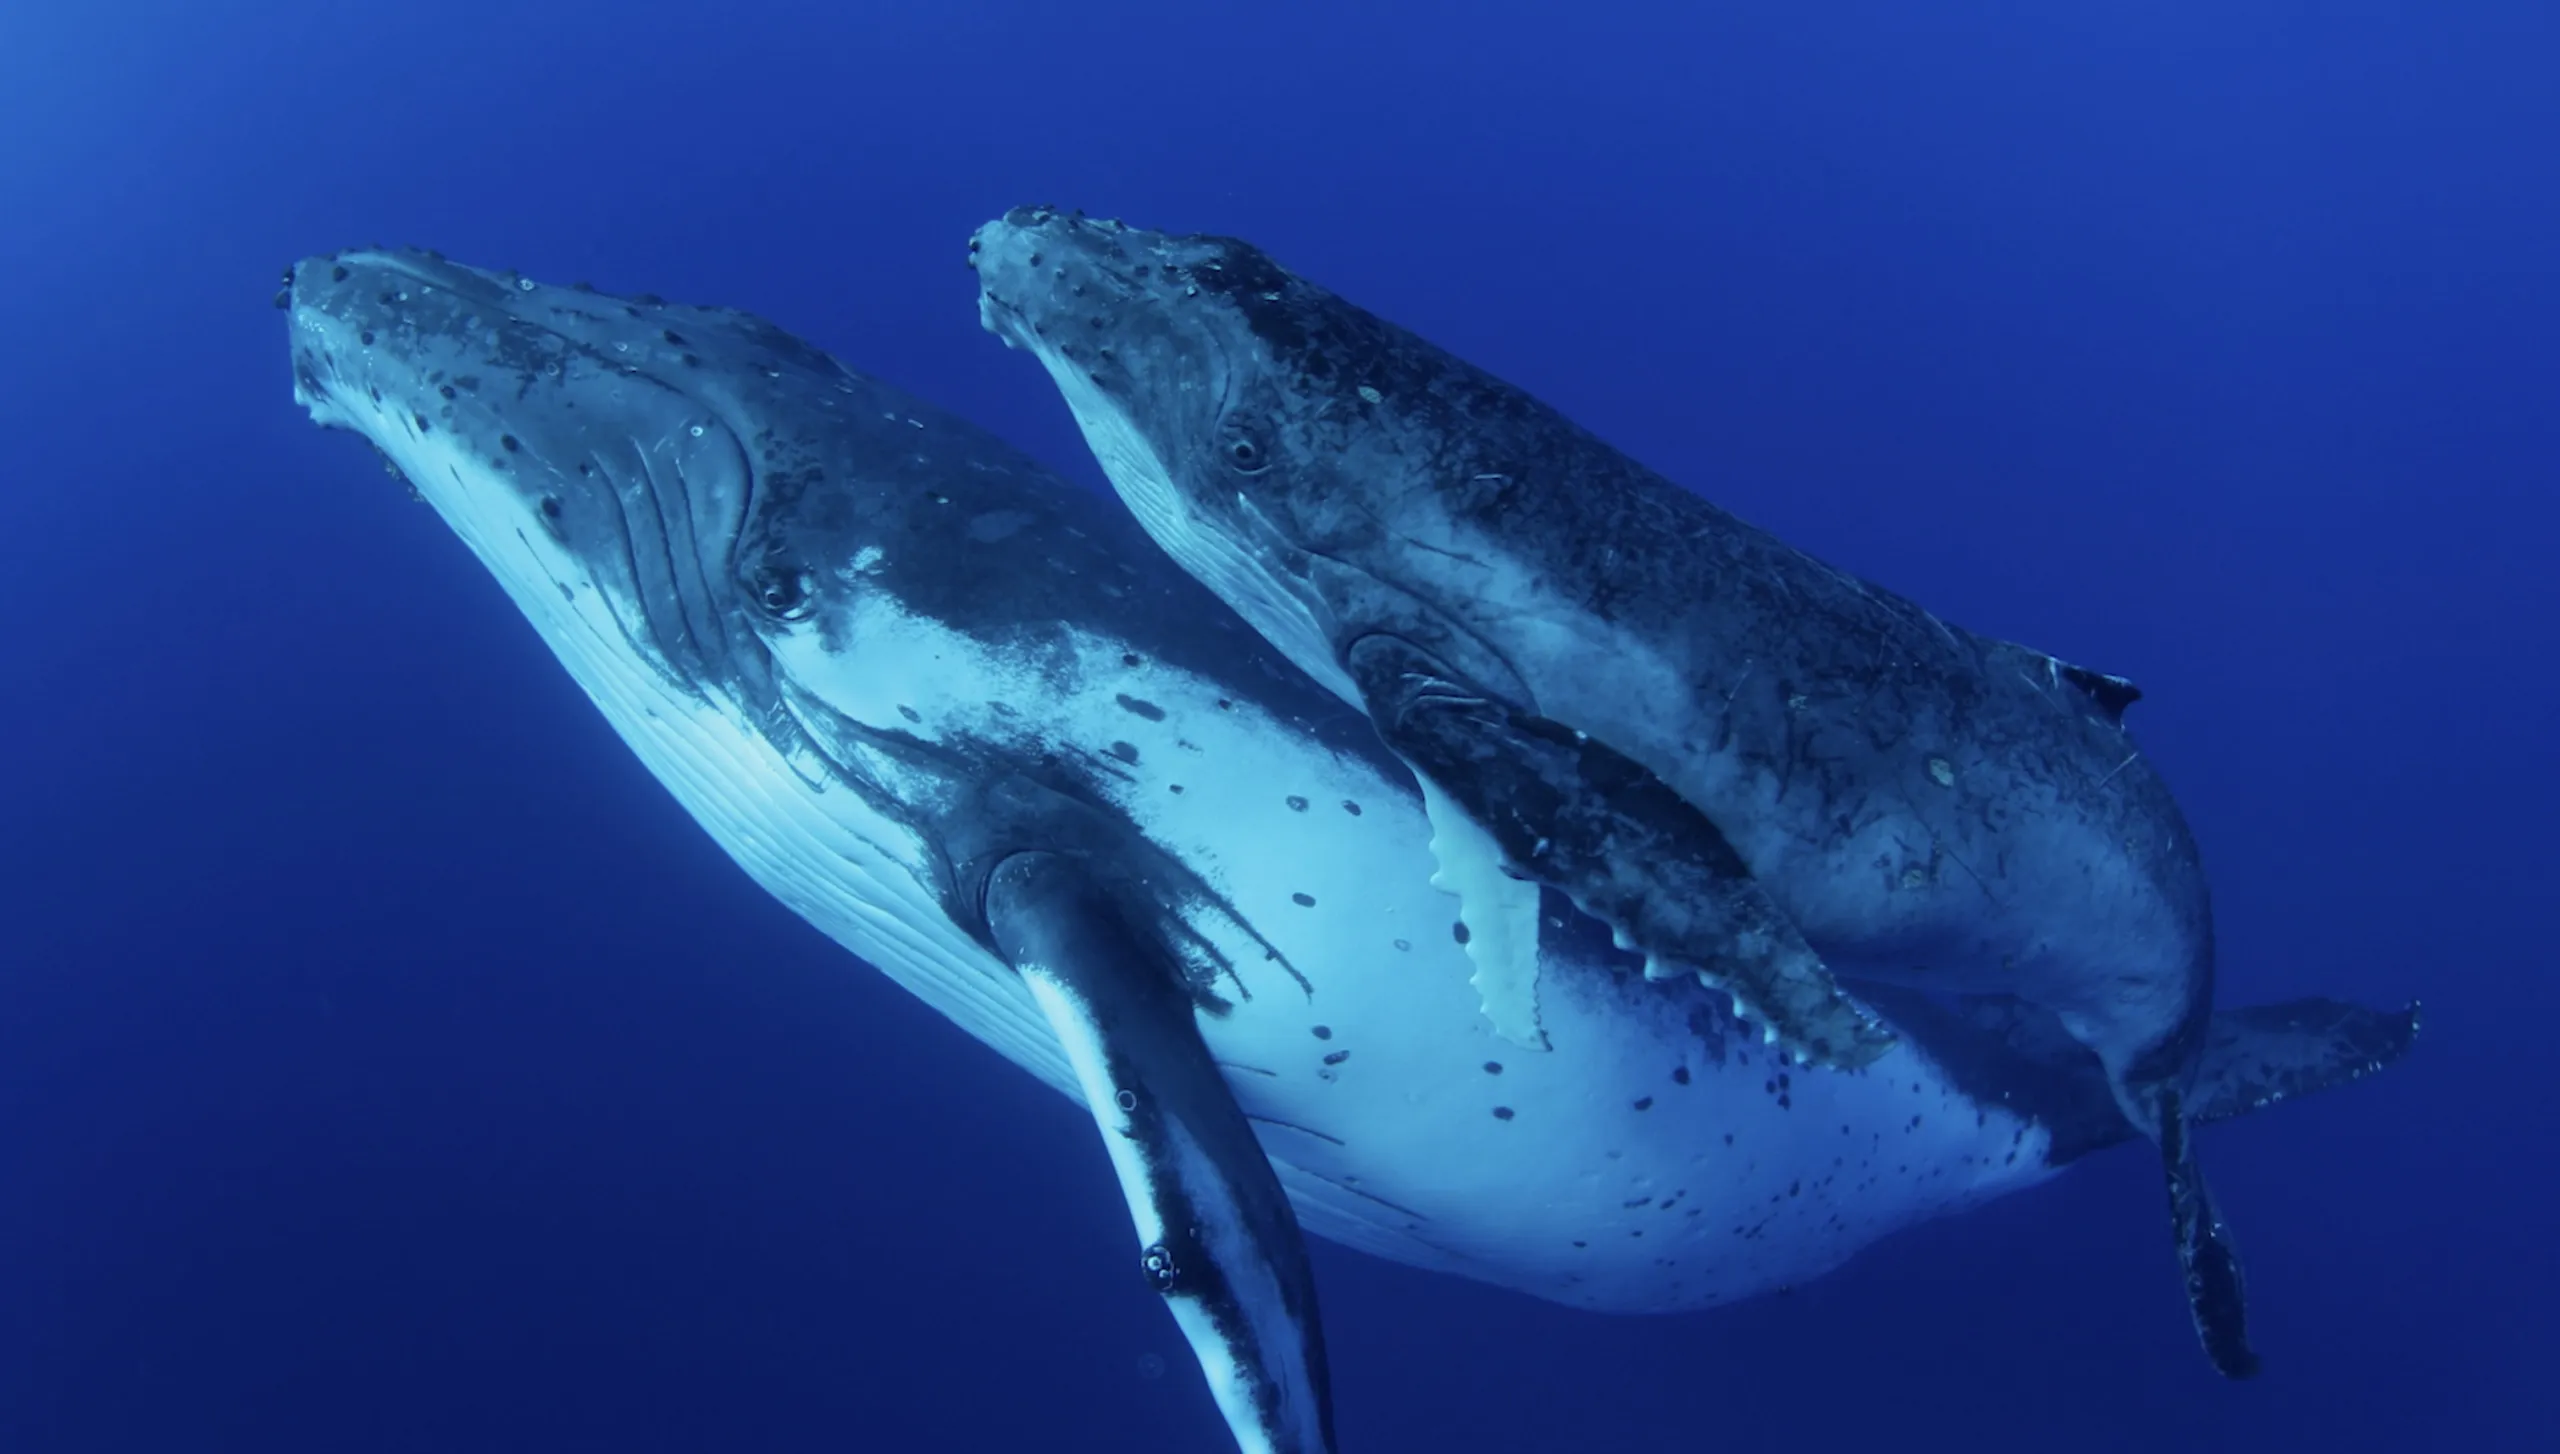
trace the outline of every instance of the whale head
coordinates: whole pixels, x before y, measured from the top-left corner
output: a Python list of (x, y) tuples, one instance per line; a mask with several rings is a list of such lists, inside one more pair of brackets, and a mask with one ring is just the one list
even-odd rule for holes
[(915, 656), (853, 627), (884, 593), (865, 567), (916, 520), (947, 506), (950, 464), (919, 457), (917, 409), (771, 324), (742, 313), (552, 286), (415, 251), (359, 250), (308, 258), (288, 271), (285, 292), (296, 398), (316, 422), (365, 436), (473, 552), (636, 754), (751, 875), (817, 926), (952, 1014), (1010, 1042), (1037, 1036), (1010, 986), (986, 987), (995, 966), (970, 940), (929, 819), (951, 776), (883, 702), (897, 699)]
[(1430, 434), (1386, 420), (1408, 402), (1402, 390), (1381, 389), (1396, 333), (1235, 238), (1159, 234), (1043, 207), (1019, 209), (979, 229), (970, 242), (985, 328), (1044, 364), (1117, 492), (1166, 553), (1235, 608), (1297, 665), (1350, 701), (1358, 698), (1337, 659), (1338, 614), (1315, 572), (1352, 559), (1384, 526), (1345, 480), (1387, 478), (1416, 462), (1371, 456), (1429, 445)]

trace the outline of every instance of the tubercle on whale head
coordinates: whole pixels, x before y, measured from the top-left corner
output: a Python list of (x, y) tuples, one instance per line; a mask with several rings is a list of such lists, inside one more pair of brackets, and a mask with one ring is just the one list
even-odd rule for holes
[(314, 256), (287, 269), (283, 302), (289, 313), (296, 399), (318, 423), (363, 434), (419, 488), (443, 491), (457, 507), (463, 490), (483, 496), (476, 508), (491, 508), (497, 496), (517, 496), (522, 509), (556, 526), (569, 512), (555, 479), (565, 464), (539, 427), (546, 395), (560, 387), (560, 352), (524, 316), (516, 295), (536, 284), (451, 263), (428, 251), (370, 247)]
[[(694, 439), (722, 427), (717, 406), (688, 377), (705, 365), (677, 324), (691, 321), (647, 294), (628, 299), (599, 294), (586, 284), (552, 288), (521, 274), (469, 267), (427, 250), (373, 247), (314, 256), (287, 270), (284, 299), (293, 329), (297, 398), (308, 407), (377, 412), (404, 403), (412, 432), (478, 453), (499, 470), (522, 474), (537, 459), (573, 471), (581, 437), (622, 430), (646, 433), (696, 425)], [(582, 422), (566, 430), (553, 420), (564, 417)]]

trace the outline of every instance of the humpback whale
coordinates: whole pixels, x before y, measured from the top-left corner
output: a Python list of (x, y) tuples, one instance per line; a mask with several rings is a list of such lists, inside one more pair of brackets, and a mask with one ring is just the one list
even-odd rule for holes
[[(630, 750), (750, 878), (837, 943), (1090, 1113), (1129, 1204), (1139, 1270), (1182, 1328), (1241, 1450), (1314, 1454), (1334, 1448), (1322, 1331), (1300, 1229), (1382, 1256), (1590, 1309), (1637, 1312), (1704, 1308), (1814, 1277), (1895, 1230), (2040, 1182), (2083, 1155), (2133, 1136), (2097, 1062), (2041, 1009), (2003, 995), (1879, 1005), (1902, 1033), (1866, 1076), (1803, 1076), (1697, 982), (1648, 985), (1606, 931), (1551, 892), (1523, 927), (1545, 1048), (1531, 1054), (1490, 1026), (1451, 898), (1433, 884), (1432, 826), (1421, 789), (1366, 723), (1160, 553), (1110, 498), (1075, 488), (1000, 441), (748, 314), (547, 285), (410, 251), (359, 250), (305, 259), (284, 280), (294, 395), (314, 421), (369, 440), (475, 555)], [(2198, 1115), (2220, 1118), (2354, 1078), (2402, 1053), (2412, 1014), (2309, 1000), (2217, 1016), (2194, 1095)]]
[(1647, 975), (1707, 982), (1793, 1057), (1837, 1073), (1874, 1066), (1896, 1039), (1864, 985), (2012, 995), (2047, 1011), (2101, 1063), (2123, 1115), (2159, 1146), (2191, 1312), (2209, 1357), (2228, 1376), (2253, 1374), (2240, 1263), (2189, 1135), (2212, 1012), (2213, 942), (2206, 881), (2181, 812), (2121, 721), (2139, 692), (2130, 681), (1943, 622), (1909, 600), (1815, 560), (1625, 456), (1528, 394), (1292, 273), (1243, 240), (1161, 234), (1046, 208), (1018, 209), (972, 237), (984, 326), (1045, 365), (1118, 493), (1161, 545), (1304, 669), (1362, 711), (1428, 789), (1443, 869), (1477, 938), (1488, 1020), (1532, 1047), (1540, 1040), (1545, 990), (1516, 933), (1542, 891), (1560, 892), (1644, 955)]

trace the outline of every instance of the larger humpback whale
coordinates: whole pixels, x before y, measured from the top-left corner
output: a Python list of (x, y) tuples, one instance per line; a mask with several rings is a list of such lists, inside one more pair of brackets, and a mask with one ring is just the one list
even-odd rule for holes
[[(295, 394), (314, 420), (370, 439), (477, 556), (627, 744), (748, 875), (827, 935), (1092, 1113), (1128, 1198), (1144, 1271), (1188, 1334), (1241, 1448), (1307, 1454), (1333, 1447), (1322, 1342), (1298, 1227), (1391, 1258), (1598, 1310), (1657, 1311), (1708, 1306), (1814, 1276), (1897, 1228), (2039, 1182), (2083, 1154), (2132, 1135), (2094, 1061), (2043, 1013), (2003, 997), (1890, 1006), (1903, 1040), (1867, 1077), (1797, 1076), (1700, 985), (1646, 986), (1602, 930), (1553, 897), (1528, 932), (1547, 1051), (1523, 1055), (1486, 1025), (1447, 896), (1432, 887), (1431, 827), (1415, 784), (1356, 713), (1308, 679), (1150, 545), (1124, 512), (977, 430), (748, 315), (547, 286), (413, 252), (356, 251), (303, 261), (286, 278)], [(2405, 1049), (2413, 1018), (2312, 1000), (2219, 1016), (2198, 1103), (2216, 1117), (2356, 1077)]]
[[(1116, 489), (1159, 543), (1304, 668), (1361, 708), (1433, 792), (1433, 819), (1467, 923), (1498, 930), (1532, 915), (1539, 887), (1561, 891), (1644, 953), (1652, 976), (1692, 969), (1796, 1055), (1841, 1070), (1872, 1064), (1894, 1037), (1840, 981), (2012, 994), (2048, 1010), (2101, 1061), (2122, 1112), (2159, 1145), (2191, 1311), (2206, 1351), (2226, 1375), (2253, 1373), (2240, 1265), (2188, 1135), (2212, 1005), (2213, 943), (2206, 880), (2179, 809), (2121, 724), (2132, 683), (1944, 623), (1910, 601), (1812, 559), (1621, 454), (1527, 394), (1294, 274), (1238, 239), (1163, 234), (1029, 207), (984, 227), (970, 242), (985, 326), (1046, 365)], [(1518, 935), (1479, 934), (1492, 1022), (1535, 1044), (1546, 1001), (1534, 973), (1498, 962)]]

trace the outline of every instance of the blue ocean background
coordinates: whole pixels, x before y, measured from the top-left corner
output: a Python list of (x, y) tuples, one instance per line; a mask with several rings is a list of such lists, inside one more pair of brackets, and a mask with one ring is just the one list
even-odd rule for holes
[(2536, 1450), (2560, 1446), (2560, 1173), (2553, 1158), (2560, 503), (2560, 9), (2545, 3), (1269, 3), (216, 3), (97, 2), (0, 16), (0, 1454), (1224, 1450), (1227, 1437), (1135, 1250), (1089, 1118), (905, 998), (754, 889), (631, 758), (461, 545), (350, 437), (317, 432), (292, 404), (276, 275), (297, 256), (379, 239), (560, 280), (749, 308), (1098, 482), (1043, 372), (979, 330), (964, 239), (1003, 208), (1032, 200), (1255, 239), (1288, 265), (1500, 373), (1745, 517), (1958, 620), (2140, 681), (2134, 728), (2180, 794), (2214, 873), (2226, 1004), (2318, 994), (2429, 1005), (2426, 1036), (2388, 1075), (2206, 1133), (2207, 1158), (2248, 1257), (2264, 1378), (2218, 1382), (2187, 1327), (2151, 1159), (2108, 1152), (2046, 1187), (1894, 1238), (1799, 1291), (1704, 1315), (1611, 1319), (1317, 1247), (1345, 1450)]

